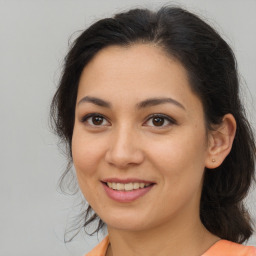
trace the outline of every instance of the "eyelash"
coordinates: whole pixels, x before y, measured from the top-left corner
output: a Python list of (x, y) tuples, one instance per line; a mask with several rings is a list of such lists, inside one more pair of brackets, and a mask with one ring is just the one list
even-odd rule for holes
[[(107, 118), (105, 118), (102, 114), (96, 113), (92, 113), (85, 115), (81, 120), (82, 123), (88, 123), (88, 120), (91, 118), (95, 117), (99, 117), (103, 119), (103, 120), (107, 120), (107, 122), (109, 122)], [(105, 125), (101, 125), (89, 124), (90, 126), (97, 127), (97, 126), (100, 127)]]
[[(150, 125), (150, 127), (163, 128), (167, 126), (174, 125), (178, 124), (177, 123), (177, 121), (169, 116), (162, 114), (153, 114), (146, 118), (146, 121), (142, 124), (144, 124), (152, 120), (151, 122), (152, 122), (154, 118), (158, 118), (163, 119), (164, 123), (167, 121), (169, 123), (164, 125), (158, 126), (154, 125)], [(103, 122), (106, 121), (109, 123), (108, 119), (103, 115), (98, 113), (91, 113), (86, 115), (81, 119), (82, 124), (83, 123), (89, 123), (89, 119), (94, 117), (98, 117), (103, 119)], [(99, 124), (101, 125), (96, 125), (92, 123), (91, 122), (90, 126), (95, 127), (109, 126), (110, 125), (105, 125)]]
[(178, 124), (177, 123), (177, 121), (169, 116), (162, 114), (152, 114), (154, 115), (150, 115), (148, 118), (147, 116), (146, 123), (150, 121), (151, 119), (152, 121), (150, 122), (152, 122), (154, 118), (159, 118), (164, 120), (165, 123), (167, 120), (168, 124), (166, 126), (166, 124), (162, 126), (156, 126), (152, 125), (152, 127), (163, 128), (167, 126), (174, 125)]

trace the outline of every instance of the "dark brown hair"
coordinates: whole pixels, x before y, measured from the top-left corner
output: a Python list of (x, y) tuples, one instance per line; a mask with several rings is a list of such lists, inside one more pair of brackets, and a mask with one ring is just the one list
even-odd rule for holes
[[(183, 9), (175, 7), (163, 7), (158, 12), (153, 12), (146, 9), (134, 9), (127, 12), (118, 14), (111, 18), (102, 19), (91, 26), (76, 39), (66, 57), (63, 73), (56, 93), (52, 101), (51, 114), (55, 130), (59, 136), (67, 144), (70, 163), (72, 163), (72, 156), (71, 145), (74, 121), (75, 106), (79, 79), (83, 69), (100, 50), (110, 45), (128, 46), (137, 43), (153, 43), (159, 45), (169, 55), (180, 61), (186, 69), (190, 80), (191, 88), (200, 98), (203, 104), (206, 122), (209, 130), (215, 124), (219, 124), (225, 114), (230, 113), (235, 117), (237, 124), (237, 130), (232, 149), (230, 153), (222, 164), (213, 171), (205, 170), (205, 174), (200, 207), (200, 213), (201, 221), (210, 232), (224, 239), (240, 243), (244, 242), (251, 236), (253, 231), (249, 216), (243, 204), (243, 200), (247, 194), (254, 176), (255, 158), (255, 142), (251, 128), (246, 118), (245, 113), (239, 97), (239, 85), (236, 60), (232, 51), (229, 46), (214, 29), (195, 15)], [(84, 218), (84, 227), (98, 219), (98, 226), (95, 231), (99, 231), (104, 224), (88, 205)], [(69, 167), (63, 177), (70, 172)]]

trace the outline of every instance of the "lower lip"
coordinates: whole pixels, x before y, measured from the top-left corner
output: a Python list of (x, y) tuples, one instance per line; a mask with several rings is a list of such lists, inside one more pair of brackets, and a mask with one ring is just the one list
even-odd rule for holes
[(129, 191), (122, 191), (114, 190), (110, 188), (104, 183), (102, 183), (107, 195), (112, 199), (118, 202), (122, 202), (123, 203), (135, 201), (137, 199), (143, 196), (150, 191), (153, 186), (154, 185), (151, 185), (147, 187), (133, 190)]

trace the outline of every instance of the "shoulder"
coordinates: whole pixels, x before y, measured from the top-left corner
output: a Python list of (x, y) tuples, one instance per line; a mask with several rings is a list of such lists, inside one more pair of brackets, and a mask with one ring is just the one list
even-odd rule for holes
[(92, 250), (88, 253), (83, 256), (105, 256), (109, 243), (109, 239), (108, 236), (106, 237)]
[(225, 240), (220, 240), (207, 250), (202, 256), (256, 256), (256, 248), (252, 246), (247, 246), (239, 244)]

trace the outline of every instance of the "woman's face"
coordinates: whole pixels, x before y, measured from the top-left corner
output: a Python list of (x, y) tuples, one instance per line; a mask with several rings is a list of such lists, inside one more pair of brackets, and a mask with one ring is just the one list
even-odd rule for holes
[(84, 69), (80, 79), (77, 100), (72, 145), (73, 160), (80, 188), (88, 202), (94, 210), (107, 225), (112, 228), (127, 230), (144, 230), (158, 226), (162, 224), (192, 221), (199, 218), (199, 206), (205, 163), (208, 157), (207, 150), (207, 134), (205, 126), (202, 104), (199, 98), (191, 91), (185, 70), (180, 63), (167, 57), (159, 47), (147, 44), (136, 44), (129, 47), (111, 46), (100, 51)]

